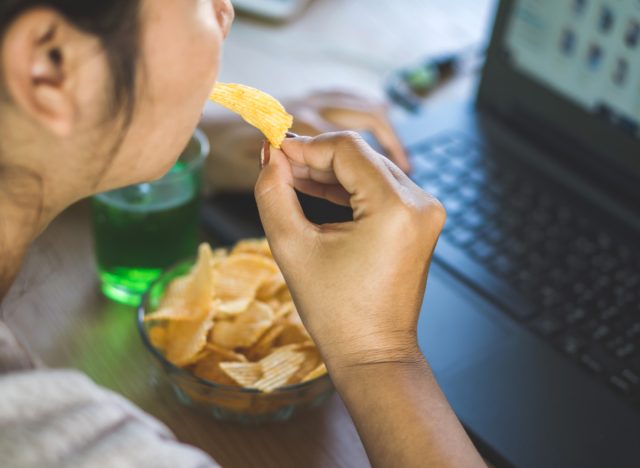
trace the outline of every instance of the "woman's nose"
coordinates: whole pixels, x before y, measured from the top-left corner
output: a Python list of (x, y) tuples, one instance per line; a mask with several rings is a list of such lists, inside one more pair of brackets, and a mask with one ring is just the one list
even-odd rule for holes
[(224, 34), (225, 38), (229, 32), (235, 16), (235, 12), (230, 0), (213, 0), (213, 4), (217, 19)]

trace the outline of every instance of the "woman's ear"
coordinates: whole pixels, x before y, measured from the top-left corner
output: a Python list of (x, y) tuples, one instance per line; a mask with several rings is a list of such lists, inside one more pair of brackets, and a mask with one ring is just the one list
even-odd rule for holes
[(37, 8), (29, 10), (17, 18), (8, 29), (2, 43), (1, 56), (4, 82), (11, 100), (24, 114), (56, 135), (64, 137), (70, 135), (80, 120), (80, 113), (82, 101), (78, 84), (85, 79), (87, 70), (82, 69), (81, 62), (96, 54), (99, 45), (96, 39), (78, 30), (56, 11), (48, 8)]

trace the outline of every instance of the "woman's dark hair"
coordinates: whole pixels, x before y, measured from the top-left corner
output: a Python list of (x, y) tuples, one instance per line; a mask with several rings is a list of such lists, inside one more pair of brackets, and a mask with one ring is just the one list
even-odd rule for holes
[(0, 42), (7, 28), (16, 17), (27, 10), (34, 7), (48, 7), (56, 10), (78, 28), (97, 37), (101, 42), (106, 52), (112, 73), (113, 81), (114, 102), (117, 107), (124, 105), (127, 112), (127, 121), (130, 116), (133, 106), (133, 100), (136, 75), (135, 73), (139, 39), (139, 17), (138, 13), (140, 0), (0, 0)]

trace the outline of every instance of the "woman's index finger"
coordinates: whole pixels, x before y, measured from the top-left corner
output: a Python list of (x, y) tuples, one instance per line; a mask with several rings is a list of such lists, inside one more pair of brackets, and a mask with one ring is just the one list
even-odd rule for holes
[(295, 164), (308, 166), (311, 172), (332, 172), (337, 180), (349, 194), (353, 195), (359, 193), (372, 197), (393, 189), (392, 175), (382, 160), (383, 156), (379, 155), (372, 149), (356, 134), (352, 132), (339, 132), (320, 135), (314, 138), (302, 137), (286, 139), (282, 145), (282, 149), (290, 160)]

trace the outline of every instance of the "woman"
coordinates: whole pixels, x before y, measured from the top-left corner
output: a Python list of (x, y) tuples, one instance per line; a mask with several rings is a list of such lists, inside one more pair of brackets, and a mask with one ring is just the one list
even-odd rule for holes
[[(29, 245), (56, 215), (74, 201), (101, 191), (159, 177), (170, 168), (198, 121), (203, 104), (217, 76), (221, 45), (234, 16), (228, 0), (92, 0), (0, 0), (1, 61), (0, 140), (0, 293), (7, 292)], [(442, 206), (412, 183), (403, 172), (350, 133), (287, 139), (281, 151), (265, 146), (262, 152), (262, 169), (255, 190), (260, 212), (274, 255), (282, 269), (307, 328), (316, 341), (337, 388), (352, 415), (373, 465), (403, 466), (471, 466), (483, 464), (440, 391), (417, 344), (416, 325), (431, 255), (445, 218)], [(214, 462), (197, 450), (175, 442), (167, 429), (116, 395), (99, 388), (77, 372), (39, 369), (0, 321), (0, 455), (4, 466), (212, 466)], [(314, 226), (304, 218), (293, 188), (353, 207), (355, 222), (329, 226)]]

